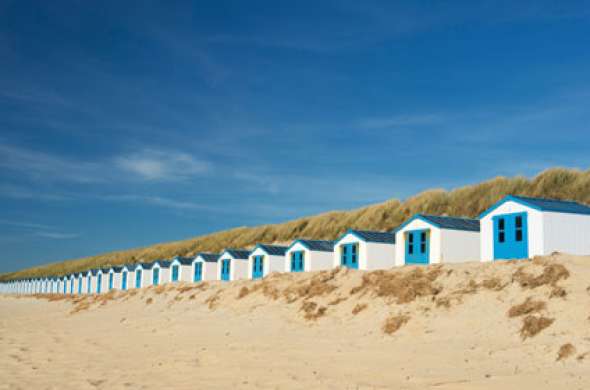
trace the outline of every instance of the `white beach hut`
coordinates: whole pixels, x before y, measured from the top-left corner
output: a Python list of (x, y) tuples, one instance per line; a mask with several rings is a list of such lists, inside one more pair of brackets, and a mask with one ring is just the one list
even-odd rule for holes
[(590, 255), (590, 207), (576, 202), (550, 199), (534, 198), (519, 196), (507, 196), (480, 215), (481, 233), (481, 261), (488, 261), (506, 259), (522, 259), (540, 255), (548, 255), (556, 251), (577, 255)]
[(170, 272), (171, 262), (163, 260), (157, 260), (149, 265), (151, 278), (149, 285), (153, 285), (155, 286), (166, 283), (170, 280)]
[(169, 281), (172, 282), (184, 281), (185, 282), (191, 282), (193, 277), (193, 272), (192, 274), (193, 266), (193, 258), (176, 256), (171, 262), (170, 267), (170, 276)]
[(75, 294), (75, 274), (70, 274), (68, 277), (68, 282), (67, 289), (68, 293), (72, 295)]
[(109, 292), (110, 291), (114, 289), (121, 289), (121, 273), (122, 267), (118, 266), (112, 266), (108, 271), (108, 284), (107, 288)]
[(348, 268), (365, 270), (386, 269), (393, 267), (395, 264), (395, 235), (392, 233), (355, 230), (350, 230), (337, 239), (334, 245), (333, 262), (333, 267), (343, 266)]
[(241, 249), (225, 249), (220, 256), (218, 260), (218, 280), (229, 281), (244, 279), (248, 279), (248, 261), (249, 251)]
[(62, 279), (62, 292), (63, 294), (67, 294), (68, 280), (69, 279), (68, 276), (63, 276)]
[(192, 281), (197, 282), (211, 280), (218, 280), (218, 264), (219, 254), (205, 253), (200, 253), (192, 260)]
[(285, 254), (288, 248), (285, 246), (281, 246), (262, 244), (258, 244), (249, 255), (248, 260), (248, 279), (257, 279), (262, 278), (272, 272), (285, 272)]
[(137, 263), (134, 268), (134, 273), (133, 288), (141, 288), (149, 286), (152, 284), (151, 275), (152, 277), (151, 271), (152, 263)]
[(120, 286), (121, 290), (125, 291), (131, 288), (133, 288), (134, 278), (133, 266), (131, 265), (123, 265), (121, 268), (121, 282)]
[(307, 272), (325, 270), (333, 268), (334, 257), (333, 253), (334, 249), (334, 241), (318, 240), (310, 240), (300, 239), (294, 241), (287, 250), (285, 256), (285, 272)]
[(454, 263), (479, 260), (480, 252), (480, 220), (474, 219), (417, 214), (408, 220), (396, 229), (396, 265), (400, 266), (406, 264), (421, 264)]

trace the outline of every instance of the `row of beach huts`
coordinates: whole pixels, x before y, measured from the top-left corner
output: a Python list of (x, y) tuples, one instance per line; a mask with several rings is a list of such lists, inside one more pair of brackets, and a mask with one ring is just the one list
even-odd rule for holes
[(90, 270), (70, 275), (8, 281), (0, 285), (0, 292), (16, 294), (100, 294), (114, 289), (125, 290), (172, 282), (195, 282), (215, 280), (227, 281), (262, 278), (273, 272), (306, 272), (330, 269), (339, 266), (364, 270), (386, 269), (407, 264), (457, 263), (476, 260), (487, 261), (506, 259), (524, 259), (539, 255), (548, 255), (556, 251), (577, 255), (590, 255), (590, 207), (576, 202), (515, 196), (508, 196), (474, 219), (419, 214), (412, 217), (392, 232), (350, 230), (335, 241), (297, 239), (288, 246), (259, 244), (252, 250), (226, 249), (220, 254), (200, 253), (193, 257), (176, 257), (172, 259)]

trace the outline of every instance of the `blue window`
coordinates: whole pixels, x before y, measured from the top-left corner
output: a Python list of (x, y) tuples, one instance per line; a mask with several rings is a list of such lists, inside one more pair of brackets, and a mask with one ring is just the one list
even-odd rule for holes
[(174, 282), (178, 281), (179, 277), (179, 267), (178, 265), (174, 265), (172, 268), (172, 281)]
[(222, 260), (221, 265), (222, 266), (221, 273), (221, 280), (228, 281), (230, 280), (230, 272), (231, 260), (229, 259), (225, 260)]
[(159, 284), (159, 280), (160, 268), (158, 268), (154, 267), (152, 273), (152, 284), (156, 286)]
[(197, 282), (202, 280), (202, 267), (203, 263), (201, 262), (197, 262), (195, 263), (194, 264), (194, 276), (193, 281)]
[(523, 259), (528, 258), (528, 213), (515, 213), (513, 214), (506, 214), (498, 215), (493, 217), (494, 239), (494, 259)]
[(430, 232), (427, 230), (415, 230), (413, 231), (409, 231), (405, 233), (406, 238), (405, 243), (406, 246), (405, 251), (405, 264), (429, 264), (429, 244)]
[(263, 272), (264, 256), (254, 256), (252, 266), (252, 275), (253, 279), (263, 278)]
[(100, 272), (97, 276), (97, 280), (96, 293), (99, 294), (101, 293), (102, 275)]
[(141, 288), (141, 287), (142, 270), (138, 269), (136, 270), (135, 287), (137, 288)]
[(291, 272), (303, 272), (304, 270), (304, 252), (302, 251), (293, 251), (295, 252), (291, 252)]
[(114, 273), (110, 272), (112, 273), (109, 273), (109, 290), (112, 290), (113, 289), (114, 277)]
[(127, 282), (128, 276), (126, 271), (123, 271), (122, 273), (122, 277), (121, 286), (122, 290), (127, 290)]
[(353, 243), (349, 244), (343, 244), (341, 247), (341, 265), (350, 268), (354, 269), (358, 269), (359, 266), (358, 261), (358, 243)]

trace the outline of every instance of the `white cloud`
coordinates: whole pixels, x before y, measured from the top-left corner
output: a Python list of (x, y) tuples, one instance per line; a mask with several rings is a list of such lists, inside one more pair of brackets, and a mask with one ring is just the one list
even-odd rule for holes
[(80, 234), (75, 233), (71, 233), (49, 232), (36, 232), (35, 236), (57, 240), (72, 239), (76, 238), (80, 236)]
[(141, 152), (127, 156), (119, 157), (115, 159), (116, 166), (122, 170), (133, 174), (144, 180), (153, 181), (168, 181), (181, 180), (207, 173), (210, 169), (210, 164), (204, 161), (198, 160), (186, 153), (175, 151), (164, 151), (147, 149)]

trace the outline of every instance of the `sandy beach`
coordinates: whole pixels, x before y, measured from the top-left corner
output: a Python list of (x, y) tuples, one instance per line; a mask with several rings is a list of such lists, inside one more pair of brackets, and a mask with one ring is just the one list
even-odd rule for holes
[(62, 296), (0, 297), (0, 365), (1, 389), (300, 389), (304, 388), (337, 389), (590, 389), (590, 258), (559, 256), (532, 261), (434, 266), (419, 270), (413, 267), (374, 273), (342, 270), (321, 273), (272, 275), (263, 281), (167, 285), (140, 290), (66, 299)]

